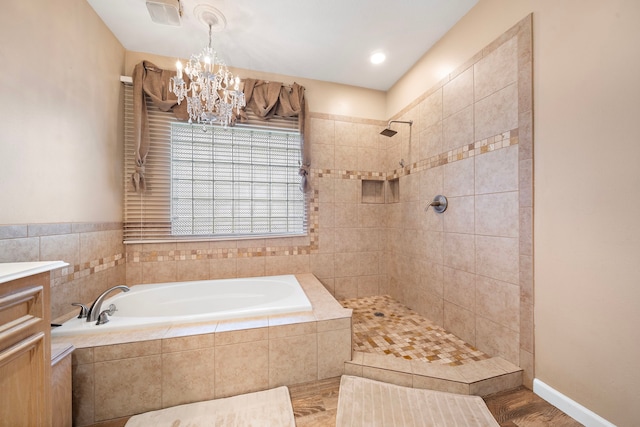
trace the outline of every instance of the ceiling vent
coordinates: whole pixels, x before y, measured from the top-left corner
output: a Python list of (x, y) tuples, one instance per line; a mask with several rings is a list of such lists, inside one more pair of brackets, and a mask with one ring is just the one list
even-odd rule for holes
[(146, 0), (146, 5), (153, 22), (165, 25), (177, 26), (181, 26), (180, 16), (181, 18), (181, 10), (179, 0)]

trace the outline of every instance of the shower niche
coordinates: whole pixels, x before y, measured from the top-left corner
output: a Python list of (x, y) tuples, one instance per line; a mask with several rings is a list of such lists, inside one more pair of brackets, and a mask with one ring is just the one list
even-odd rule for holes
[(384, 181), (380, 180), (362, 180), (361, 193), (361, 202), (364, 203), (385, 204), (385, 200)]
[(387, 181), (387, 186), (388, 190), (386, 196), (386, 203), (398, 203), (400, 200), (400, 182), (399, 178), (394, 178), (396, 179), (391, 179)]
[(399, 186), (399, 178), (388, 180), (389, 181), (379, 180), (362, 180), (361, 193), (361, 203), (381, 204), (390, 203), (396, 203), (400, 201)]

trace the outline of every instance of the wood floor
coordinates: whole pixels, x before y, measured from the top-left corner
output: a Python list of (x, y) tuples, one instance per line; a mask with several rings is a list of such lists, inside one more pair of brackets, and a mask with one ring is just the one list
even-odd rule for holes
[[(523, 387), (514, 390), (498, 393), (484, 398), (489, 409), (496, 419), (501, 427), (541, 427), (545, 426), (562, 427), (576, 427), (582, 425), (536, 395), (531, 391)], [(289, 387), (297, 427), (331, 427), (335, 426), (340, 378), (339, 377)]]
[[(536, 395), (531, 391), (523, 387), (514, 390), (498, 393), (484, 398), (489, 409), (501, 427), (578, 427), (582, 425)], [(291, 386), (288, 385), (297, 427), (335, 427), (339, 389), (340, 377)], [(92, 427), (123, 427), (129, 417), (125, 417), (120, 419), (92, 425)]]

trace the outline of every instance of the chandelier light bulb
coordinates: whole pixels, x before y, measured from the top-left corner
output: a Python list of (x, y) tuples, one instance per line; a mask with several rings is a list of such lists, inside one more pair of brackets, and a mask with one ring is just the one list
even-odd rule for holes
[(182, 79), (182, 72), (183, 66), (182, 68), (182, 63), (178, 60), (176, 63), (177, 78)]

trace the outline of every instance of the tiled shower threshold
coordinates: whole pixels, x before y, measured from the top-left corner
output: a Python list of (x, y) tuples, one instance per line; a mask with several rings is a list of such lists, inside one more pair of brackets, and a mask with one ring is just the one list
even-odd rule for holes
[(485, 396), (494, 393), (518, 387), (522, 384), (522, 369), (501, 358), (487, 355), (388, 296), (375, 296), (340, 301), (343, 306), (353, 309), (352, 322), (353, 357), (351, 361), (345, 363), (345, 374), (363, 377), (415, 388), (423, 388), (461, 394)]

